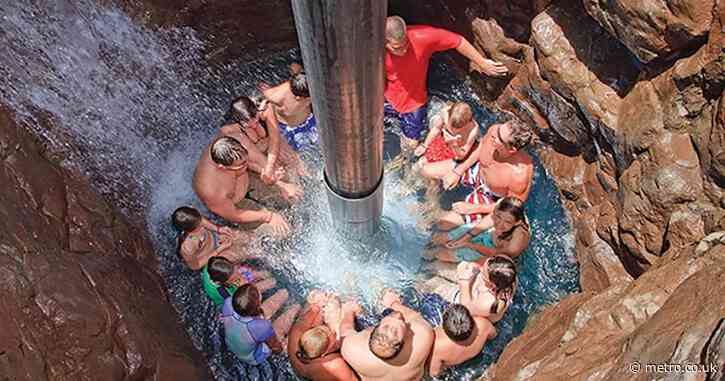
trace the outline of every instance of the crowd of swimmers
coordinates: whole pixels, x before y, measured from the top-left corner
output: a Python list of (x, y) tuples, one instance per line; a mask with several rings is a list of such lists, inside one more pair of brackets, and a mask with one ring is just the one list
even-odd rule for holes
[(299, 65), (292, 65), (289, 80), (275, 86), (261, 84), (262, 102), (245, 96), (232, 100), (226, 121), (218, 135), (202, 152), (193, 177), (193, 189), (207, 209), (236, 228), (215, 224), (192, 207), (180, 207), (173, 213), (172, 222), (179, 231), (179, 255), (191, 270), (200, 271), (204, 289), (210, 300), (219, 308), (227, 348), (246, 364), (262, 364), (271, 353), (286, 351), (293, 368), (300, 377), (313, 380), (420, 380), (426, 373), (436, 377), (446, 369), (479, 355), (487, 341), (496, 335), (495, 323), (501, 319), (512, 302), (516, 287), (517, 264), (515, 260), (527, 247), (531, 231), (523, 210), (533, 179), (533, 162), (524, 149), (533, 137), (528, 127), (515, 119), (489, 126), (482, 137), (470, 105), (464, 102), (449, 103), (427, 123), (428, 95), (426, 77), (432, 53), (454, 49), (471, 61), (471, 67), (492, 78), (508, 74), (505, 65), (483, 57), (462, 35), (425, 25), (407, 26), (402, 18), (393, 15), (386, 20), (385, 84), (385, 115), (399, 120), (402, 143), (413, 155), (415, 172), (429, 180), (432, 186), (450, 189), (460, 185), (471, 189), (470, 193), (436, 221), (432, 238), (423, 255), (426, 259), (457, 263), (456, 284), (434, 290), (447, 302), (440, 326), (434, 328), (415, 310), (407, 306), (393, 289), (382, 292), (379, 305), (391, 311), (374, 326), (357, 332), (354, 318), (363, 311), (355, 300), (342, 300), (334, 293), (316, 290), (309, 293), (304, 307), (289, 301), (288, 291), (278, 288), (274, 275), (249, 264), (249, 258), (264, 258), (261, 248), (252, 245), (258, 235), (283, 240), (294, 227), (278, 210), (305, 197), (300, 180), (310, 174), (299, 153), (318, 150), (319, 139), (305, 72)]

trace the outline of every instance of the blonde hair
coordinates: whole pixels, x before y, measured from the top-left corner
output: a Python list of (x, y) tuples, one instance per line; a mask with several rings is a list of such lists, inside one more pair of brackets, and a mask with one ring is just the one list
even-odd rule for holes
[(321, 356), (327, 348), (329, 344), (328, 340), (329, 340), (327, 333), (320, 327), (314, 327), (304, 332), (299, 341), (300, 351), (307, 359), (314, 359)]
[(462, 127), (470, 123), (473, 119), (473, 114), (470, 106), (465, 102), (456, 102), (452, 107), (450, 113), (450, 122), (451, 126), (457, 129)]

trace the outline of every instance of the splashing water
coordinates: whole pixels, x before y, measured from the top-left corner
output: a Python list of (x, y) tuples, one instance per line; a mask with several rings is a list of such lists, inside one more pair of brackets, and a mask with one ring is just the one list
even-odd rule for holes
[[(223, 348), (215, 309), (203, 294), (199, 275), (186, 269), (176, 255), (175, 234), (168, 221), (172, 210), (181, 205), (191, 205), (206, 211), (191, 191), (191, 176), (200, 152), (216, 132), (229, 100), (236, 95), (251, 92), (259, 80), (275, 83), (283, 80), (287, 62), (300, 59), (297, 51), (211, 69), (204, 62), (201, 43), (191, 29), (177, 28), (152, 31), (136, 24), (119, 9), (101, 7), (89, 0), (61, 1), (43, 5), (0, 2), (0, 101), (15, 111), (17, 119), (42, 138), (50, 152), (63, 159), (63, 165), (87, 176), (98, 190), (130, 219), (146, 225), (157, 251), (161, 268), (171, 299), (196, 347), (205, 352), (216, 379), (281, 380), (295, 379), (285, 358), (277, 355), (260, 367), (244, 366)], [(265, 244), (266, 254), (280, 281), (299, 300), (309, 289), (320, 287), (361, 298), (368, 308), (382, 287), (404, 288), (413, 307), (427, 308), (411, 289), (421, 264), (419, 255), (430, 234), (417, 226), (416, 211), (420, 198), (419, 194), (401, 195), (398, 174), (387, 173), (385, 183), (385, 202), (381, 232), (368, 242), (347, 242), (330, 233), (334, 226), (328, 215), (323, 183), (314, 179), (305, 184), (306, 200), (286, 213), (296, 228), (293, 238), (276, 245)], [(557, 190), (537, 160), (534, 183), (527, 209), (532, 228), (531, 246), (523, 257), (515, 303), (497, 327), (499, 334), (480, 356), (442, 377), (447, 380), (471, 380), (480, 375), (486, 366), (496, 359), (510, 339), (521, 332), (528, 316), (545, 304), (553, 303), (579, 288), (570, 227), (563, 212)], [(475, 117), (482, 126), (488, 126), (496, 117), (483, 108), (468, 83), (460, 79), (450, 66), (435, 60), (431, 66), (432, 105), (429, 117), (444, 100), (465, 100), (474, 106)], [(386, 124), (386, 161), (397, 155), (396, 129)], [(368, 325), (374, 320), (372, 312), (361, 320)], [(460, 199), (462, 192), (445, 195), (451, 199)]]

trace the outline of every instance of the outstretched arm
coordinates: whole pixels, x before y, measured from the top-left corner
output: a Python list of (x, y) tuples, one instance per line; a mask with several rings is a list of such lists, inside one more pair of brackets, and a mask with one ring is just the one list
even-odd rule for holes
[(279, 156), (280, 144), (280, 133), (278, 127), (278, 123), (271, 106), (263, 111), (264, 118), (268, 128), (269, 140), (269, 145), (267, 155), (267, 159), (263, 174), (267, 175), (274, 178), (274, 172), (276, 163)]
[(509, 71), (504, 64), (499, 62), (488, 59), (482, 56), (465, 38), (461, 38), (461, 42), (456, 49), (460, 53), (469, 59), (473, 64), (474, 69), (490, 76), (503, 76)]
[(211, 211), (225, 219), (237, 223), (242, 223), (259, 222), (266, 223), (270, 222), (273, 216), (273, 212), (265, 210), (249, 210), (237, 208), (231, 199), (226, 198), (222, 201), (212, 202), (208, 202), (207, 206)]

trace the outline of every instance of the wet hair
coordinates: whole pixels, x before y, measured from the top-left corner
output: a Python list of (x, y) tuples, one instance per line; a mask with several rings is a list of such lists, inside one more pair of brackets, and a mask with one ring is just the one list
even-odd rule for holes
[(404, 342), (404, 337), (399, 338), (395, 337), (391, 331), (390, 327), (381, 327), (381, 324), (376, 325), (371, 333), (368, 344), (371, 352), (377, 357), (383, 360), (391, 359), (397, 356), (403, 348)]
[(207, 270), (211, 280), (217, 283), (224, 284), (228, 281), (234, 272), (234, 265), (227, 259), (223, 257), (218, 256), (214, 256), (209, 259), (207, 266)]
[(248, 157), (248, 153), (238, 140), (228, 136), (223, 136), (216, 139), (212, 144), (210, 151), (211, 157), (214, 163), (226, 166), (232, 165), (235, 160), (245, 159)]
[(457, 129), (462, 127), (471, 122), (473, 118), (473, 114), (471, 109), (469, 105), (465, 102), (456, 102), (452, 107), (450, 113), (450, 122), (453, 127)]
[(256, 316), (263, 315), (260, 303), (260, 294), (258, 289), (252, 284), (245, 284), (238, 288), (235, 292), (232, 298), (232, 306), (235, 312), (241, 316)]
[(531, 130), (528, 126), (518, 119), (513, 119), (508, 122), (510, 126), (511, 130), (511, 141), (510, 143), (511, 147), (517, 150), (521, 150), (530, 144), (533, 138), (533, 134)]
[[(528, 227), (525, 216), (524, 202), (519, 199), (515, 197), (505, 197), (498, 202), (495, 208), (495, 212), (502, 212), (511, 214), (515, 219), (517, 223), (522, 222)], [(515, 227), (510, 230), (506, 232), (500, 232), (499, 237), (506, 240), (512, 235)]]
[(472, 335), (474, 324), (473, 318), (468, 308), (461, 304), (452, 304), (444, 311), (442, 319), (442, 327), (447, 336), (454, 341), (459, 342), (467, 340)]
[(391, 16), (386, 18), (385, 36), (387, 40), (397, 41), (403, 41), (406, 37), (406, 24), (403, 18), (399, 16)]
[(294, 74), (290, 77), (290, 86), (292, 94), (298, 97), (306, 98), (310, 97), (309, 89), (306, 77), (306, 72), (302, 71)]
[(202, 220), (202, 216), (197, 209), (190, 207), (185, 206), (177, 208), (173, 213), (172, 216), (172, 224), (178, 229), (186, 233), (190, 232), (197, 228)]
[(256, 117), (258, 112), (258, 106), (250, 97), (246, 96), (240, 96), (232, 101), (230, 108), (228, 112), (228, 119), (237, 123), (244, 125), (252, 119)]
[(329, 338), (327, 332), (320, 327), (316, 327), (309, 329), (303, 333), (299, 340), (300, 356), (305, 359), (314, 359), (323, 355), (329, 344)]
[(515, 264), (511, 258), (501, 255), (496, 255), (488, 260), (488, 275), (491, 282), (495, 285), (497, 293), (508, 290), (512, 290), (514, 284), (516, 279), (516, 269)]

